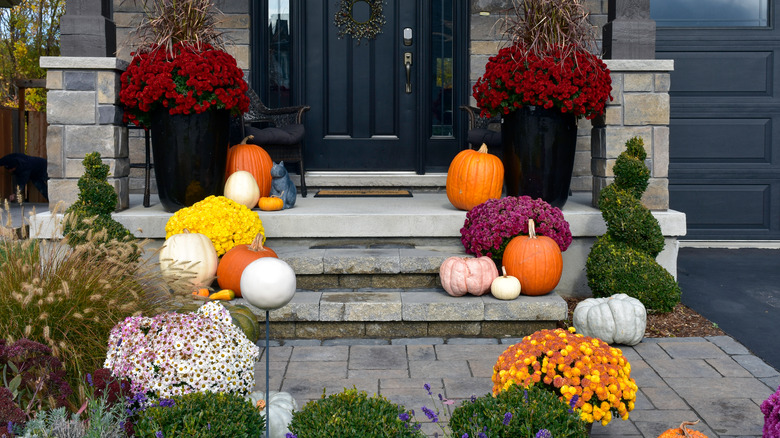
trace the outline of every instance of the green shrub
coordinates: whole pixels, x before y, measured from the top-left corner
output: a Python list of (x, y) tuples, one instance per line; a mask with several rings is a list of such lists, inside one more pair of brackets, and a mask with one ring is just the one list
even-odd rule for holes
[(326, 397), (307, 403), (302, 410), (294, 413), (288, 429), (298, 438), (346, 438), (359, 437), (363, 438), (382, 437), (425, 437), (419, 430), (420, 424), (411, 421), (411, 413), (381, 396), (368, 397), (366, 392), (352, 388)]
[(118, 197), (112, 186), (107, 181), (109, 166), (102, 163), (99, 152), (94, 152), (86, 155), (83, 161), (84, 173), (78, 180), (79, 193), (77, 201), (65, 210), (66, 217), (63, 234), (72, 246), (86, 243), (91, 238), (91, 234), (96, 234), (101, 230), (106, 231), (97, 238), (100, 243), (107, 243), (112, 240), (127, 241), (136, 239), (122, 224), (112, 219), (111, 214), (116, 208)]
[(614, 240), (624, 242), (630, 247), (655, 257), (663, 250), (665, 243), (660, 225), (651, 212), (640, 203), (628, 191), (618, 188), (615, 183), (602, 190), (599, 200), (599, 206), (608, 229)]
[(160, 405), (144, 409), (134, 426), (135, 436), (139, 438), (156, 438), (159, 431), (165, 437), (227, 437), (236, 438), (249, 437), (256, 438), (264, 435), (265, 427), (265, 420), (255, 406), (245, 398), (234, 394), (205, 392), (197, 392), (160, 401)]
[(75, 410), (85, 401), (88, 393), (83, 377), (89, 372), (102, 367), (107, 351), (109, 333), (115, 324), (134, 314), (154, 315), (172, 299), (157, 265), (149, 260), (127, 263), (128, 257), (144, 246), (127, 242), (115, 242), (111, 245), (104, 245), (92, 240), (73, 248), (62, 241), (0, 240), (0, 252), (16, 255), (12, 260), (0, 265), (0, 327), (0, 333), (11, 342), (24, 338), (46, 345), (65, 367), (65, 379), (75, 392), (68, 400), (68, 405)]
[(465, 401), (453, 411), (450, 420), (450, 425), (453, 437), (460, 437), (467, 433), (469, 437), (477, 437), (480, 432), (492, 438), (535, 438), (541, 429), (547, 429), (554, 438), (585, 438), (589, 436), (585, 422), (581, 421), (578, 413), (572, 411), (568, 405), (552, 392), (539, 386), (532, 386), (527, 389), (514, 385), (505, 391), (500, 392), (495, 398), (490, 394), (474, 399)]
[(672, 275), (656, 262), (654, 258), (647, 254), (632, 248), (623, 243), (614, 240), (608, 233), (597, 239), (588, 257), (586, 264), (588, 283), (594, 297), (606, 297), (619, 293), (624, 293), (641, 301), (649, 312), (659, 312), (663, 313), (671, 311), (680, 302), (681, 292), (679, 286)]

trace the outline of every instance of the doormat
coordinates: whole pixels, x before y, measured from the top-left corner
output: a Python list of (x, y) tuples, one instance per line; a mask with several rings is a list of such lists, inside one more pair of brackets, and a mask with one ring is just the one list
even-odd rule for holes
[(400, 189), (324, 189), (317, 192), (314, 197), (413, 197), (412, 193), (408, 190)]

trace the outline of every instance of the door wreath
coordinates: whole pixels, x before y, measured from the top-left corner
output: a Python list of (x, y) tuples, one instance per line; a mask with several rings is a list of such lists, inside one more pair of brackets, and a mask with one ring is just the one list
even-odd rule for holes
[[(370, 40), (375, 38), (382, 32), (382, 28), (386, 22), (383, 11), (384, 0), (340, 0), (338, 4), (339, 9), (335, 15), (334, 23), (338, 29), (338, 34), (339, 38), (349, 35), (357, 40), (358, 46), (362, 39)], [(359, 3), (366, 3), (370, 9), (370, 17), (365, 21), (360, 21), (356, 20), (353, 14), (354, 6)]]

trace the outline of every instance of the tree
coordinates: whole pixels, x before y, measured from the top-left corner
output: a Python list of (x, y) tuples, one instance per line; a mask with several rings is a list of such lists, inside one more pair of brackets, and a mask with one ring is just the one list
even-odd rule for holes
[[(65, 0), (23, 0), (17, 7), (0, 9), (0, 105), (16, 106), (18, 97), (14, 83), (14, 79), (35, 79), (44, 78), (46, 71), (39, 66), (39, 57), (44, 56), (59, 56), (59, 21), (65, 10)], [(26, 98), (30, 109), (42, 110), (45, 105), (45, 89), (32, 89), (27, 91)]]

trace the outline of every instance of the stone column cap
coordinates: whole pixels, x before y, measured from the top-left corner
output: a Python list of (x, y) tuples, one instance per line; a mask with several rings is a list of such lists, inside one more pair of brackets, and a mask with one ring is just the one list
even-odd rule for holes
[(76, 57), (59, 56), (55, 57), (40, 57), (40, 67), (46, 69), (60, 69), (97, 70), (116, 70), (123, 71), (127, 69), (129, 62), (120, 58), (112, 57)]
[(604, 59), (603, 61), (611, 71), (646, 71), (650, 72), (663, 71), (674, 71), (674, 60), (654, 59)]

